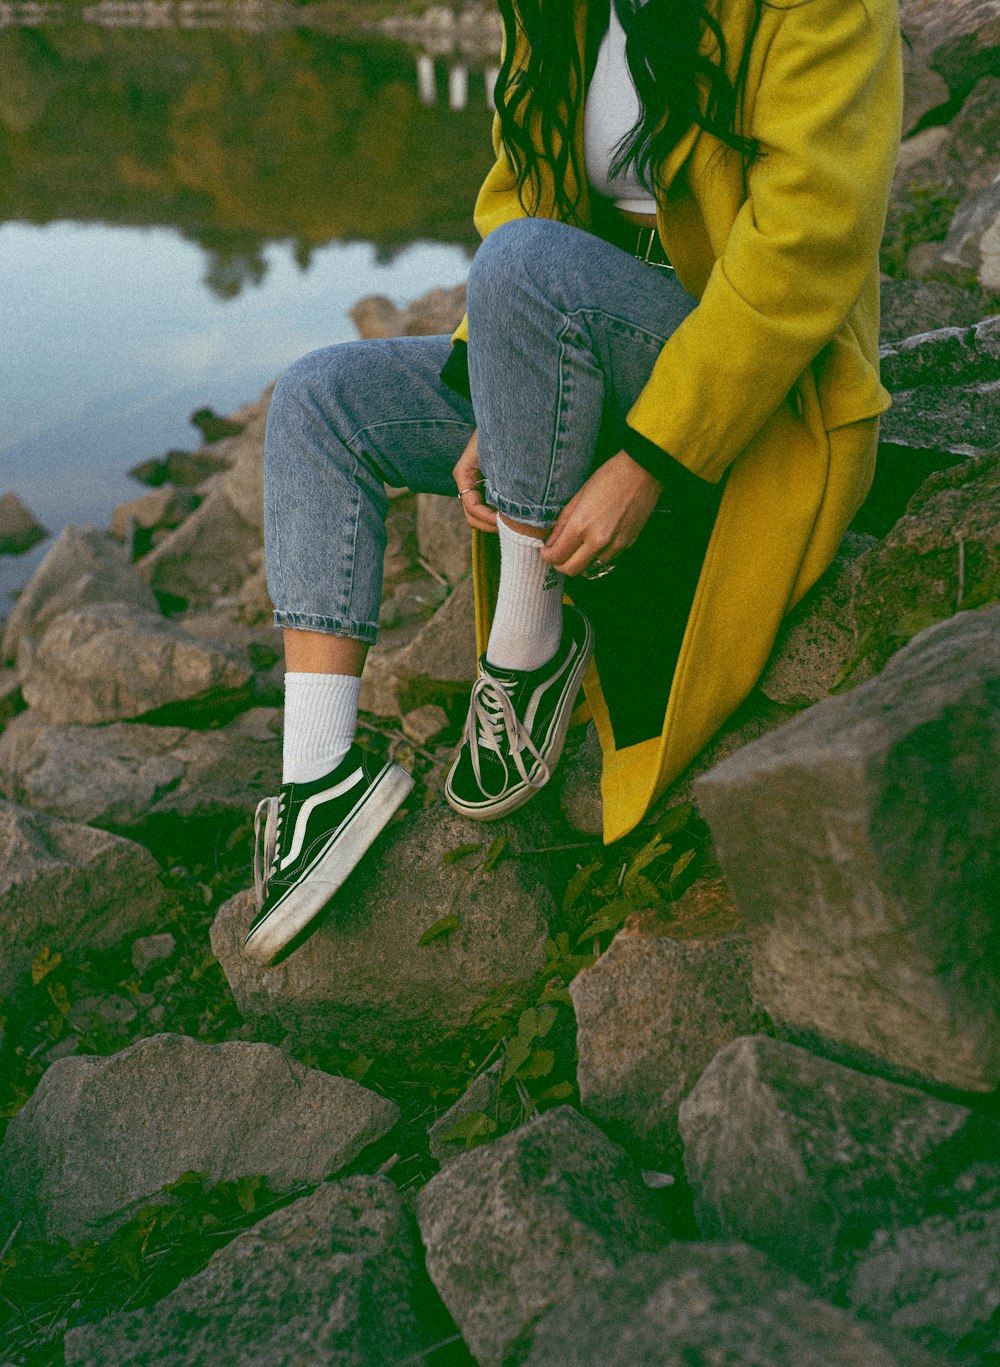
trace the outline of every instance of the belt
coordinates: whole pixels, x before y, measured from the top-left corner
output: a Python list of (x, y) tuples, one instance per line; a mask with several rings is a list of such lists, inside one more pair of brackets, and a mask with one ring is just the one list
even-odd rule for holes
[(675, 270), (664, 250), (655, 225), (642, 225), (629, 221), (616, 211), (606, 210), (597, 217), (593, 231), (600, 237), (641, 260), (652, 267), (673, 271)]

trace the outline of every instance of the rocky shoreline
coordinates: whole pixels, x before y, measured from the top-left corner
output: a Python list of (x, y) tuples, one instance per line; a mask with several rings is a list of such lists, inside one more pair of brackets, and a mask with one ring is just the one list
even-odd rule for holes
[[(270, 1362), (678, 1363), (694, 1353), (799, 1364), (988, 1363), (1000, 1348), (1000, 1120), (998, 1116), (996, 699), (1000, 688), (1000, 315), (967, 323), (976, 296), (953, 286), (886, 280), (882, 366), (896, 403), (884, 419), (879, 478), (834, 566), (790, 616), (757, 691), (627, 843), (602, 848), (595, 736), (578, 729), (557, 786), (489, 833), (453, 815), (439, 796), (474, 667), (468, 541), (454, 500), (398, 492), (391, 501), (383, 625), (363, 692), (365, 741), (413, 765), (416, 793), (308, 942), (270, 970), (244, 960), (252, 809), (279, 782), (280, 668), (261, 561), (261, 458), (267, 395), (205, 431), (213, 440), (139, 471), (155, 487), (115, 511), (110, 531), (68, 527), (54, 543), (5, 625), (0, 780), (0, 897), (9, 930), (1, 977), (7, 1130), (0, 1152), (0, 1224), (8, 1295), (36, 1262), (94, 1264), (193, 1204), (244, 1197), (222, 1246), (180, 1242), (165, 1283), (133, 1252), (139, 1290), (124, 1273), (103, 1300), (80, 1277), (28, 1349), (7, 1338), (9, 1361), (82, 1363), (198, 1363), (266, 1341)], [(384, 301), (365, 300), (354, 317), (362, 333), (446, 331), (463, 309), (462, 290), (435, 292), (401, 315)]]

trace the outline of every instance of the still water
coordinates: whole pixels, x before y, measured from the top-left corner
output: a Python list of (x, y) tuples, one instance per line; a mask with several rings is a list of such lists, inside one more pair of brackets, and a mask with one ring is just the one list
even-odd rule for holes
[[(312, 31), (130, 31), (77, 23), (0, 32), (0, 490), (14, 489), (52, 533), (70, 521), (106, 525), (113, 504), (142, 491), (125, 473), (130, 465), (170, 448), (198, 444), (187, 415), (203, 405), (225, 412), (252, 398), (293, 358), (314, 347), (354, 336), (347, 310), (364, 294), (383, 293), (402, 305), (432, 287), (462, 281), (474, 243), (470, 208), (489, 159), (488, 114), (482, 77), (472, 71), (465, 110), (447, 107), (447, 62), (439, 62), (440, 99), (429, 105), (418, 93), (414, 55), (401, 46), (352, 42)], [(19, 588), (47, 548), (45, 542), (25, 557), (0, 557), (0, 598)]]

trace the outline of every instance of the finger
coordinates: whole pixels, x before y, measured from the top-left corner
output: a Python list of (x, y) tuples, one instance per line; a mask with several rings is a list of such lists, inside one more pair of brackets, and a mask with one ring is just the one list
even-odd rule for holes
[(485, 503), (477, 491), (471, 491), (461, 497), (462, 508), (468, 524), (482, 530), (496, 531), (497, 514), (495, 510)]
[(569, 575), (576, 575), (593, 563), (602, 553), (597, 549), (598, 544), (593, 538), (583, 537), (571, 544), (567, 543), (565, 551), (561, 553), (554, 563), (554, 567), (558, 572)]

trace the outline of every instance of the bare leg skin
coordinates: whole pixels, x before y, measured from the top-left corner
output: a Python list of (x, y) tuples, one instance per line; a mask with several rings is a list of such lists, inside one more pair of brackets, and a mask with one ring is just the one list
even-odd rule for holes
[(286, 668), (287, 672), (301, 672), (350, 675), (360, 678), (369, 646), (361, 641), (324, 632), (285, 628), (283, 632)]

